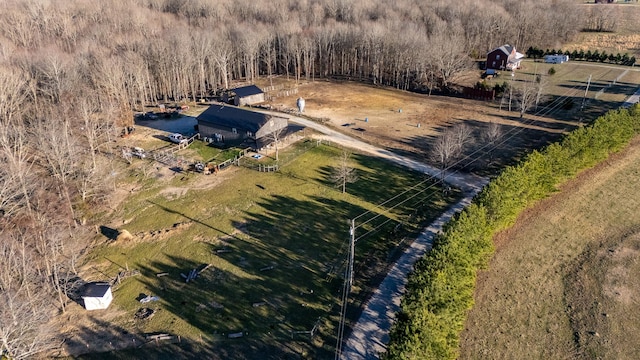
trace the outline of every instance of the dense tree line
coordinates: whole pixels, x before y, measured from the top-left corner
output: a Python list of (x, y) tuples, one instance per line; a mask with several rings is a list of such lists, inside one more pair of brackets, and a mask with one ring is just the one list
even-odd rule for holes
[(490, 49), (508, 42), (522, 48), (535, 44), (552, 47), (572, 37), (581, 28), (579, 7), (571, 0), (543, 0), (531, 3), (512, 0), (457, 1), (275, 0), (270, 1), (234, 0), (113, 0), (95, 1), (5, 0), (0, 15), (0, 125), (0, 251), (3, 259), (0, 271), (0, 353), (19, 360), (54, 345), (44, 325), (51, 316), (63, 311), (69, 300), (67, 294), (76, 279), (76, 261), (88, 244), (82, 242), (93, 215), (105, 207), (114, 188), (112, 158), (114, 140), (133, 120), (133, 112), (162, 101), (191, 101), (206, 97), (238, 80), (251, 82), (260, 77), (281, 75), (297, 79), (338, 76), (406, 89), (448, 87), (462, 70), (470, 67), (470, 56), (482, 56)]
[[(133, 2), (112, 0), (93, 4), (81, 0), (59, 3), (25, 0), (12, 2), (0, 17), (6, 25), (1, 29), (6, 52), (24, 67), (30, 67), (34, 53), (41, 62), (54, 63), (58, 80), (67, 81), (71, 73), (93, 89), (98, 89), (121, 102), (124, 106), (140, 108), (140, 104), (152, 104), (159, 100), (194, 100), (220, 88), (228, 88), (231, 80), (244, 79), (251, 81), (260, 76), (282, 73), (297, 79), (338, 75), (409, 89), (431, 82), (446, 87), (459, 71), (468, 66), (468, 55), (482, 56), (492, 48), (508, 42), (522, 48), (534, 44), (554, 45), (568, 39), (579, 30), (580, 9), (568, 1), (544, 1), (532, 3), (504, 0), (500, 1), (422, 2), (411, 0), (374, 2), (362, 0), (329, 0), (305, 1), (281, 0), (258, 2), (246, 0), (222, 1), (140, 0)], [(50, 91), (64, 91), (63, 84), (52, 84)]]

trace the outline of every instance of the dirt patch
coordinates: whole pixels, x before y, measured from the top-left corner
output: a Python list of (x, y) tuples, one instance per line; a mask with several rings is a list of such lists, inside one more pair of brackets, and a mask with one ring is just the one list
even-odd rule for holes
[(170, 200), (174, 200), (179, 198), (185, 195), (189, 189), (190, 188), (184, 187), (167, 187), (162, 189), (159, 193), (159, 195), (163, 196), (167, 199)]
[(140, 232), (135, 234), (135, 238), (142, 242), (155, 241), (161, 240), (174, 235), (184, 230), (194, 223), (191, 221), (187, 221), (174, 224), (169, 228), (144, 232)]
[[(438, 136), (443, 128), (463, 122), (475, 129), (475, 136), (480, 144), (480, 132), (490, 121), (500, 124), (505, 132), (513, 133), (517, 130), (519, 136), (514, 136), (504, 143), (497, 152), (504, 152), (504, 158), (512, 157), (524, 149), (538, 146), (573, 128), (572, 123), (528, 115), (522, 120), (515, 111), (510, 113), (494, 104), (481, 101), (452, 97), (420, 94), (350, 82), (316, 81), (297, 85), (298, 94), (274, 99), (269, 103), (273, 108), (285, 111), (296, 111), (296, 101), (299, 96), (306, 100), (304, 114), (313, 118), (323, 120), (329, 125), (349, 135), (399, 153), (424, 159), (434, 138)], [(287, 86), (295, 87), (294, 83)]]
[(123, 229), (124, 230), (120, 230), (118, 235), (116, 238), (116, 242), (126, 242), (134, 240), (134, 238), (127, 230)]
[(577, 353), (583, 358), (638, 358), (640, 351), (630, 343), (638, 340), (633, 334), (638, 334), (640, 327), (637, 315), (640, 311), (640, 304), (637, 300), (640, 296), (640, 264), (638, 260), (640, 245), (640, 232), (635, 231), (630, 234), (617, 234), (587, 248), (568, 273), (566, 283), (566, 299), (568, 312), (576, 343)]
[(229, 167), (223, 171), (209, 175), (205, 175), (198, 173), (189, 175), (191, 178), (188, 185), (183, 187), (171, 186), (165, 187), (158, 193), (169, 200), (175, 200), (186, 195), (188, 191), (198, 191), (207, 190), (215, 187), (232, 177), (237, 172), (238, 168), (234, 167)]
[(144, 340), (140, 335), (133, 334), (115, 324), (127, 313), (116, 308), (112, 305), (106, 310), (87, 311), (81, 305), (73, 304), (67, 308), (67, 310), (65, 314), (56, 318), (57, 327), (60, 331), (61, 337), (64, 341), (60, 349), (49, 355), (56, 356), (65, 356), (108, 351), (129, 347), (133, 344), (142, 344)]
[(598, 254), (600, 258), (604, 257), (609, 258), (611, 264), (605, 274), (605, 280), (603, 283), (602, 291), (603, 295), (616, 302), (620, 302), (625, 306), (631, 305), (640, 298), (640, 288), (636, 287), (631, 287), (632, 274), (637, 275), (633, 268), (640, 254), (638, 247), (640, 244), (640, 234), (636, 234), (622, 240), (616, 249), (601, 250)]
[(146, 320), (150, 318), (154, 315), (155, 312), (156, 311), (150, 308), (139, 308), (134, 315), (135, 320)]

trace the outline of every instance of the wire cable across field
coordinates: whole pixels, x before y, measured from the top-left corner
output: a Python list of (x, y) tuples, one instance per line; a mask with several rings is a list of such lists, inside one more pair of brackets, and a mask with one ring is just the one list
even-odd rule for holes
[[(372, 225), (365, 233), (353, 238), (354, 244), (377, 232), (388, 223), (402, 221), (391, 216), (393, 210), (422, 195), (411, 205), (415, 206), (432, 198), (436, 193), (440, 191), (439, 187), (445, 184), (440, 180), (434, 181), (435, 176), (429, 176), (424, 180), (419, 182), (399, 194), (395, 195), (353, 218), (353, 232), (368, 225)], [(461, 169), (457, 168), (462, 164), (468, 166), (479, 160), (483, 156), (505, 144), (526, 129), (527, 125), (533, 124), (536, 120), (532, 118), (520, 120), (520, 127), (513, 127), (505, 132), (499, 142), (493, 143), (487, 143), (440, 170), (444, 173), (449, 172), (449, 176), (456, 174), (461, 174)], [(581, 84), (577, 84), (565, 91), (551, 102), (534, 113), (533, 116), (548, 116), (557, 112), (567, 99), (579, 95)], [(345, 282), (341, 299), (340, 322), (338, 334), (335, 358), (340, 359), (343, 345), (344, 327), (349, 288), (347, 284), (348, 280), (345, 275)], [(594, 77), (594, 82), (600, 80), (612, 70), (608, 69)], [(377, 219), (386, 216), (382, 223), (374, 223)], [(370, 214), (373, 214), (356, 224), (355, 221), (360, 220)], [(342, 264), (348, 263), (349, 253), (347, 259), (343, 260)], [(420, 186), (432, 182), (427, 186), (421, 189)], [(402, 199), (391, 205), (394, 200)], [(343, 245), (338, 255), (342, 254)]]

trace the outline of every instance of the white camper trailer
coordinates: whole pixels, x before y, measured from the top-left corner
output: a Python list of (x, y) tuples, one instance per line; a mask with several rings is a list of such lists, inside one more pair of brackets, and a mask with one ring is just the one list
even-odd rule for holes
[(544, 62), (546, 63), (557, 64), (561, 64), (569, 61), (569, 55), (556, 54), (554, 55), (545, 55), (544, 58)]

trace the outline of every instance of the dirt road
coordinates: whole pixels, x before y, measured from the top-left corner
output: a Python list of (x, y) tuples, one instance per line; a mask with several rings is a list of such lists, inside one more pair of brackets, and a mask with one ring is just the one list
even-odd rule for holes
[(354, 324), (350, 335), (343, 348), (341, 359), (355, 360), (373, 360), (379, 358), (378, 354), (384, 352), (389, 339), (389, 331), (395, 320), (395, 316), (400, 310), (400, 304), (407, 280), (407, 275), (412, 269), (415, 262), (431, 249), (434, 237), (451, 218), (454, 214), (460, 211), (469, 204), (476, 192), (470, 192), (461, 200), (446, 211), (436, 220), (425, 229), (405, 252), (392, 268), (368, 302), (358, 321)]
[[(307, 119), (290, 115), (289, 120), (293, 122), (315, 130), (321, 133), (321, 135), (315, 135), (317, 139), (327, 140), (345, 147), (357, 150), (379, 158), (383, 158), (400, 165), (433, 176), (440, 176), (440, 169), (436, 168), (432, 166), (409, 158), (358, 140), (328, 127)], [(446, 174), (445, 181), (451, 185), (460, 188), (466, 193), (471, 192), (475, 193), (487, 183), (487, 179), (471, 174), (467, 174), (453, 171)], [(270, 112), (274, 115), (282, 116), (281, 113)]]

